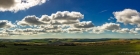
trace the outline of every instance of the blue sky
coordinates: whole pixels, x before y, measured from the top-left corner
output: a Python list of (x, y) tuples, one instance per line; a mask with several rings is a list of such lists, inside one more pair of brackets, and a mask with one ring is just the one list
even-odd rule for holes
[[(20, 11), (16, 13), (11, 12), (7, 11), (9, 12), (0, 12), (0, 16), (1, 14), (0, 18), (3, 19), (9, 20), (13, 22), (17, 20), (20, 20), (24, 17), (28, 15), (33, 15), (40, 16), (44, 14), (51, 15), (52, 13), (56, 13), (58, 11), (73, 11), (82, 12), (80, 13), (84, 14), (84, 19), (82, 20), (87, 21), (93, 21), (95, 24), (100, 25), (101, 25), (106, 22), (109, 22), (108, 19), (109, 18), (113, 16), (113, 14), (111, 14), (115, 11), (118, 11), (129, 8), (138, 10), (139, 12), (140, 8), (138, 7), (139, 3), (138, 2), (140, 1), (136, 0), (132, 0), (134, 1), (130, 0), (127, 1), (123, 0), (103, 0), (105, 1), (99, 0), (86, 0), (88, 1), (82, 0), (61, 0), (63, 1), (57, 0), (49, 0), (51, 1), (47, 1), (46, 3), (39, 6), (36, 6), (29, 9)], [(102, 12), (103, 11), (105, 12)], [(7, 16), (9, 17), (6, 17)]]
[[(2, 22), (0, 22), (1, 33), (3, 33), (3, 30), (6, 30), (17, 29), (17, 25), (18, 26), (22, 27), (16, 23), (24, 21), (24, 19), (34, 17), (33, 15), (34, 15), (39, 18), (43, 17), (42, 16), (42, 15), (46, 15), (51, 16), (52, 14), (56, 14), (58, 11), (62, 11), (59, 13), (63, 13), (65, 11), (71, 12), (75, 12), (79, 13), (84, 16), (83, 19), (78, 20), (81, 21), (79, 22), (86, 21), (82, 23), (86, 24), (88, 23), (90, 26), (90, 22), (87, 21), (90, 21), (91, 21), (92, 25), (94, 25), (94, 27), (90, 27), (86, 28), (82, 26), (82, 28), (74, 28), (77, 29), (84, 29), (88, 30), (88, 32), (81, 30), (84, 32), (79, 34), (75, 33), (71, 34), (67, 33), (55, 33), (51, 32), (51, 34), (46, 33), (44, 34), (39, 34), (35, 35), (36, 37), (41, 38), (39, 37), (46, 38), (53, 38), (53, 37), (57, 38), (138, 38), (140, 29), (139, 26), (140, 22), (136, 20), (140, 20), (140, 15), (139, 0), (102, 0), (36, 0), (39, 2), (36, 2), (34, 1), (35, 4), (33, 4), (29, 1), (27, 0), (28, 3), (26, 3), (24, 4), (28, 6), (22, 7), (14, 6), (4, 6), (7, 4), (0, 4), (0, 20), (8, 20), (3, 22), (10, 23), (15, 26), (11, 28), (12, 27), (5, 28), (6, 24), (5, 25), (5, 26), (1, 24)], [(13, 38), (17, 39), (21, 37), (15, 37), (15, 35), (17, 36), (21, 36), (16, 34), (13, 36), (14, 35), (9, 35), (12, 37), (5, 37), (8, 38)], [(24, 37), (29, 35), (22, 35), (23, 37), (21, 38), (27, 38), (28, 40), (28, 37)], [(30, 27), (34, 23), (31, 24), (30, 22), (30, 26), (29, 25), (28, 28), (32, 28), (34, 27)], [(5, 2), (5, 0), (0, 0), (0, 2)], [(20, 3), (19, 1), (19, 4), (13, 4), (15, 5), (19, 5)], [(74, 25), (76, 23), (74, 23), (70, 25)], [(102, 31), (100, 32), (95, 32), (97, 31)], [(32, 5), (29, 5), (30, 2)], [(27, 27), (23, 27), (26, 29)], [(29, 38), (33, 38), (35, 37), (31, 37)], [(35, 36), (34, 35), (30, 35), (33, 36)], [(17, 0), (12, 0), (15, 1)], [(25, 0), (20, 0), (23, 1)], [(4, 8), (7, 7), (9, 8)], [(71, 37), (74, 36), (76, 37)], [(16, 8), (18, 7), (18, 9)], [(46, 23), (45, 25), (47, 25)], [(54, 36), (52, 37), (50, 36)], [(135, 25), (132, 25), (133, 24)]]

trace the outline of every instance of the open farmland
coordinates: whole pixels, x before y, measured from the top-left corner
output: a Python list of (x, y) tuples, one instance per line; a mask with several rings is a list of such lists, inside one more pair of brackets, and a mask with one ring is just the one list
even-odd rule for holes
[(122, 40), (107, 40), (109, 41), (95, 42), (71, 42), (67, 43), (55, 44), (55, 46), (53, 42), (53, 44), (49, 44), (44, 42), (40, 43), (32, 42), (1, 42), (0, 47), (0, 55), (140, 55), (140, 47), (139, 40), (124, 40), (126, 41)]

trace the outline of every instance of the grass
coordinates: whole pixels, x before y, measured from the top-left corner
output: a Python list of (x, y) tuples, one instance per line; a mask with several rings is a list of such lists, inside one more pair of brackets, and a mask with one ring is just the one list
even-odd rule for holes
[[(5, 48), (1, 47), (0, 50), (0, 55), (140, 55), (140, 53), (134, 53), (135, 52), (140, 52), (140, 44), (134, 44), (118, 45), (109, 45), (93, 46), (15, 46), (11, 44), (6, 44), (7, 48)], [(23, 48), (27, 48), (29, 50), (23, 50)], [(133, 53), (129, 53), (132, 52), (133, 52)]]

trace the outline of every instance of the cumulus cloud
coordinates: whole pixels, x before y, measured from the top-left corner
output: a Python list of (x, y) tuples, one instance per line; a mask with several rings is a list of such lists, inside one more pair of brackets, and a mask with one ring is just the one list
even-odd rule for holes
[(10, 21), (4, 20), (0, 20), (0, 28), (8, 28), (15, 27), (15, 25), (13, 25)]
[(15, 0), (0, 0), (0, 8), (9, 8), (15, 5)]
[(39, 21), (39, 18), (34, 15), (30, 16), (27, 16), (22, 19), (22, 20), (18, 22), (18, 25), (38, 25), (45, 24), (43, 22)]
[(52, 33), (63, 33), (64, 31), (60, 29), (55, 29), (57, 30), (48, 30), (45, 32)]
[[(83, 16), (80, 12), (73, 12), (65, 11), (59, 12), (61, 11), (54, 13), (50, 16), (46, 15), (42, 15), (41, 17), (36, 17), (35, 15), (31, 15), (25, 16), (22, 20), (18, 21), (17, 22), (18, 25), (17, 26), (13, 25), (10, 21), (5, 20), (1, 20), (0, 23), (0, 28), (7, 28), (7, 29), (6, 29), (0, 32), (0, 36), (4, 36), (17, 35), (33, 35), (45, 33), (82, 33), (86, 32), (90, 33), (90, 32), (98, 34), (103, 33), (106, 31), (109, 31), (121, 33), (126, 33), (137, 34), (140, 29), (140, 28), (129, 29), (127, 28), (122, 28), (121, 29), (120, 24), (116, 23), (106, 23), (100, 26), (93, 26), (95, 25), (91, 22), (93, 21), (81, 21), (79, 20), (84, 18), (84, 14)], [(123, 22), (124, 24), (124, 20), (123, 21), (122, 18), (125, 19), (122, 16), (127, 16), (127, 15), (123, 14), (124, 15), (120, 14), (121, 15), (121, 17), (119, 21), (116, 22)], [(118, 17), (118, 16), (117, 12), (113, 13), (115, 14), (116, 20)], [(9, 28), (12, 28), (10, 27), (15, 27), (15, 29), (8, 29)], [(37, 27), (30, 27), (33, 26), (32, 25)], [(128, 15), (128, 16), (130, 15), (128, 13)], [(132, 17), (128, 17), (130, 18), (132, 18)], [(120, 13), (122, 12), (118, 12), (119, 13)], [(130, 24), (129, 21), (128, 23)], [(23, 26), (18, 26), (21, 25)], [(24, 26), (26, 27), (21, 27)], [(124, 13), (126, 13), (125, 11)], [(113, 17), (112, 19), (114, 19)], [(133, 18), (132, 20), (134, 20)], [(126, 19), (125, 21), (127, 21)]]
[(61, 27), (52, 25), (48, 25), (46, 26), (40, 26), (40, 28), (42, 28), (46, 30), (52, 30), (61, 29)]
[(39, 20), (44, 22), (48, 22), (52, 19), (47, 15), (42, 15), (42, 16)]
[(63, 30), (67, 33), (83, 33), (84, 30), (79, 28), (70, 28)]
[(84, 22), (80, 22), (73, 25), (73, 27), (78, 28), (89, 28), (94, 27), (94, 24), (90, 21), (82, 21)]
[(117, 22), (120, 22), (126, 24), (136, 25), (140, 26), (140, 13), (138, 11), (131, 9), (124, 9), (123, 11), (119, 11), (113, 12), (114, 15), (117, 20)]
[(110, 31), (114, 32), (118, 30), (120, 30), (120, 24), (112, 23), (106, 23), (100, 26), (97, 26), (92, 28), (92, 32), (89, 33), (94, 33), (99, 34), (104, 33), (106, 31)]
[(47, 24), (54, 25), (58, 25), (71, 24), (79, 23), (81, 21), (78, 21), (84, 17), (85, 16), (80, 13), (81, 12), (77, 12), (71, 11), (73, 12), (65, 11), (59, 12), (61, 11), (54, 13), (50, 16), (46, 15), (42, 15), (42, 17), (41, 18), (34, 16), (36, 15), (30, 15), (29, 17), (29, 15), (25, 17), (20, 21), (19, 20), (17, 24), (20, 25), (26, 26), (27, 25), (40, 25)]
[(129, 33), (131, 31), (127, 28), (123, 28), (121, 29), (116, 31), (116, 32), (121, 33)]
[(51, 20), (49, 23), (49, 24), (54, 25), (61, 25), (63, 24), (55, 20)]
[(58, 20), (60, 21), (56, 20), (51, 20), (49, 23), (52, 25), (67, 25), (72, 24), (79, 23), (79, 20), (60, 20), (62, 21)]
[(82, 31), (82, 29), (74, 28), (69, 28), (68, 31)]
[(97, 27), (94, 27), (92, 31), (94, 33), (99, 34), (104, 33), (105, 30), (103, 28), (102, 30), (100, 26)]
[(110, 31), (120, 33), (127, 33), (134, 34), (138, 34), (138, 32), (140, 29), (138, 28), (134, 28), (130, 29), (126, 28), (122, 28), (121, 29), (120, 24), (112, 23), (105, 23), (107, 24), (103, 24), (102, 26), (93, 27), (92, 30), (93, 31), (89, 33), (94, 33), (99, 34), (104, 33), (106, 31)]
[(0, 11), (5, 12), (5, 11), (9, 11), (16, 12), (20, 10), (25, 10), (35, 6), (40, 5), (46, 2), (48, 0), (0, 0)]
[(140, 28), (135, 28), (136, 31), (140, 31)]
[(77, 20), (65, 20), (60, 22), (63, 24), (72, 24), (79, 23), (81, 21)]
[(59, 11), (55, 13), (53, 13), (50, 17), (51, 19), (56, 21), (57, 23), (66, 24), (71, 24), (78, 23), (80, 19), (83, 19), (84, 17), (84, 15), (79, 12), (71, 11), (73, 12), (65, 11), (61, 11), (63, 12)]
[(0, 32), (0, 37), (5, 37), (9, 36), (9, 34), (5, 32), (0, 31), (2, 32)]
[(134, 34), (138, 34), (138, 30), (135, 28), (130, 29), (126, 28), (120, 28), (122, 29), (115, 31), (118, 33), (127, 33)]
[(32, 35), (36, 34), (45, 33), (47, 31), (43, 29), (39, 29), (35, 28), (37, 29), (31, 28), (26, 28), (24, 29), (18, 29), (10, 30), (2, 31), (9, 34), (7, 35)]
[(73, 12), (65, 11), (62, 12), (60, 11), (57, 12), (51, 15), (51, 18), (55, 20), (72, 20), (83, 19), (84, 15), (83, 16), (80, 12), (76, 12), (72, 11)]
[(133, 28), (129, 30), (131, 31), (128, 33), (133, 34), (138, 34), (138, 32)]
[(112, 23), (106, 23), (105, 25), (104, 23), (101, 27), (101, 29), (114, 31), (117, 30), (121, 29), (120, 28), (120, 24)]

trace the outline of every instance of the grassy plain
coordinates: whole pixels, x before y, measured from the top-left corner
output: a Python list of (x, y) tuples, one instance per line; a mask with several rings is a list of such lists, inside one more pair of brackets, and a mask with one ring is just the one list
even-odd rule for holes
[[(41, 45), (31, 45), (15, 46), (14, 43), (16, 42), (4, 42), (0, 44), (4, 44), (7, 46), (5, 47), (0, 47), (0, 55), (140, 55), (140, 44), (135, 42), (139, 41), (137, 40), (131, 40), (130, 43), (124, 44), (119, 44), (119, 43), (114, 45), (113, 43), (112, 45), (112, 43), (108, 45), (109, 44), (97, 45), (87, 45), (92, 43), (88, 42), (89, 43), (85, 46), (84, 44), (84, 46), (82, 45), (80, 46), (81, 45), (71, 46), (58, 46), (44, 45), (45, 44)], [(28, 43), (26, 42), (21, 42), (24, 43)], [(31, 44), (29, 41), (28, 44)], [(109, 41), (109, 43), (111, 42), (113, 41)]]

